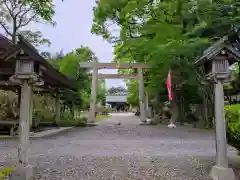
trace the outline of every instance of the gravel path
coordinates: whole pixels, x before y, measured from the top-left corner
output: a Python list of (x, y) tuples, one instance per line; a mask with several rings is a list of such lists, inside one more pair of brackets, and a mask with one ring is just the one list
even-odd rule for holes
[[(36, 166), (36, 171), (34, 179), (39, 180), (122, 180), (209, 180), (208, 173), (210, 168), (213, 163), (215, 153), (213, 132), (201, 130), (179, 127), (175, 129), (170, 129), (164, 126), (139, 126), (140, 122), (138, 118), (133, 116), (133, 114), (113, 114), (112, 118), (106, 120), (96, 127), (80, 128), (76, 128), (51, 137), (40, 139), (36, 139), (31, 142), (30, 163)], [(13, 163), (16, 159), (16, 152), (17, 140), (12, 140), (4, 141), (0, 139), (0, 164)], [(236, 152), (230, 149), (228, 154), (232, 155)], [(120, 126), (116, 125), (116, 122), (121, 122)]]

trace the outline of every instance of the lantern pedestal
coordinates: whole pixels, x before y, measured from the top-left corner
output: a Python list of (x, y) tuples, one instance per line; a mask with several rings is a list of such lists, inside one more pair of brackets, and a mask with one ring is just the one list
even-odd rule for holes
[(218, 166), (213, 166), (210, 173), (210, 177), (214, 180), (236, 180), (235, 174), (233, 170), (234, 169), (222, 167)]
[(38, 79), (36, 74), (30, 72), (29, 74), (25, 73), (26, 74), (16, 74), (11, 77), (10, 80), (20, 83), (21, 89), (20, 111), (19, 118), (19, 136), (20, 142), (18, 148), (18, 163), (12, 179), (20, 180), (18, 179), (30, 180), (33, 175), (33, 168), (34, 167), (29, 164), (29, 147), (30, 143), (29, 138), (30, 129), (30, 125), (32, 121), (32, 104), (31, 104), (33, 99), (32, 92), (33, 83), (35, 83), (37, 79)]
[(31, 179), (31, 178), (33, 175), (34, 171), (34, 167), (30, 165), (25, 166), (21, 164), (18, 164), (14, 170), (14, 171), (11, 176), (11, 180), (18, 180), (22, 179), (23, 180), (27, 180)]
[(228, 165), (227, 149), (226, 130), (225, 114), (224, 109), (224, 96), (223, 85), (221, 81), (217, 79), (215, 86), (215, 111), (216, 131), (216, 165), (212, 167), (211, 174), (210, 172), (210, 177), (214, 180), (236, 180), (236, 178), (233, 169), (229, 168)]
[(32, 109), (31, 105), (32, 97), (32, 85), (31, 83), (30, 85), (28, 80), (23, 80), (21, 90), (21, 98), (20, 111), (19, 128), (20, 136), (19, 134), (20, 139), (20, 143), (18, 149), (18, 160), (19, 162), (18, 167), (20, 175), (24, 177), (25, 179), (23, 180), (28, 180), (31, 178), (32, 174), (32, 166), (30, 165), (28, 160), (29, 156), (29, 143), (30, 145), (29, 138), (30, 126), (32, 115)]

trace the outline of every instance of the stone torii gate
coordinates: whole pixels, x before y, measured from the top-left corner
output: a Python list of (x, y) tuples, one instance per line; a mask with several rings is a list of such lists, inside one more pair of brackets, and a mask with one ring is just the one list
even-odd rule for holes
[[(114, 63), (81, 63), (79, 67), (91, 69), (93, 70), (92, 75), (92, 81), (91, 96), (90, 103), (89, 118), (89, 123), (94, 123), (95, 121), (96, 104), (97, 90), (97, 79), (100, 78), (104, 79), (108, 78), (115, 79), (138, 79), (139, 81), (139, 96), (140, 114), (140, 118), (142, 122), (146, 122), (146, 118), (145, 99), (144, 90), (143, 73), (143, 69), (146, 68), (150, 68), (149, 66), (145, 64), (133, 63), (122, 63), (118, 64)], [(133, 75), (113, 74), (98, 74), (98, 69), (137, 69), (138, 73), (137, 75)]]

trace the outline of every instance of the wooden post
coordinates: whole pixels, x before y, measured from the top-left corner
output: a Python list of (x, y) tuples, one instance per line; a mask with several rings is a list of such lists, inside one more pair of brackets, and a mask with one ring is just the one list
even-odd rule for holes
[(61, 116), (61, 111), (60, 96), (59, 89), (56, 89), (55, 104), (55, 120), (57, 125), (60, 120)]

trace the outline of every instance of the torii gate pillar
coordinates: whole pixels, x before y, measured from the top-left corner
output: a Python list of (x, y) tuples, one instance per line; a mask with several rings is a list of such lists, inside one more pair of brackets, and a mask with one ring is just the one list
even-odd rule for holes
[(138, 72), (139, 84), (139, 99), (140, 103), (139, 101), (140, 109), (140, 119), (142, 122), (146, 122), (146, 114), (145, 103), (144, 86), (143, 77), (143, 73), (142, 68), (138, 68)]
[(93, 68), (92, 79), (92, 84), (91, 95), (90, 104), (89, 117), (88, 119), (89, 123), (95, 123), (95, 118), (96, 106), (97, 90), (97, 82), (98, 70), (95, 66), (95, 68)]

